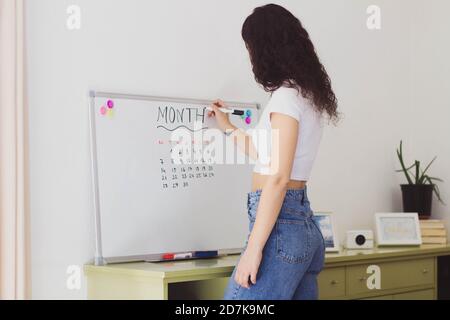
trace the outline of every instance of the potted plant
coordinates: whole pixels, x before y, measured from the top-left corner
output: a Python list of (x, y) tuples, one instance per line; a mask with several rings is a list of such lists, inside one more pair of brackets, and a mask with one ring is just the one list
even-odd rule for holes
[(403, 207), (403, 212), (418, 212), (420, 219), (427, 219), (431, 216), (432, 206), (432, 200), (433, 192), (441, 203), (444, 203), (441, 198), (438, 186), (433, 182), (438, 181), (444, 181), (438, 178), (429, 176), (427, 172), (433, 162), (435, 161), (436, 157), (434, 157), (428, 165), (422, 170), (420, 161), (416, 160), (414, 162), (411, 166), (406, 167), (403, 157), (402, 142), (400, 140), (400, 146), (397, 150), (397, 155), (402, 169), (395, 171), (398, 172), (403, 172), (407, 180), (408, 184), (401, 184)]

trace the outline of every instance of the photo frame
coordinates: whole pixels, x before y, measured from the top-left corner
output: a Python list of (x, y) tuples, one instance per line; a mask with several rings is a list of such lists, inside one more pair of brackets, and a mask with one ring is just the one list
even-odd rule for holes
[(376, 213), (375, 216), (376, 234), (376, 238), (378, 246), (418, 246), (422, 244), (422, 240), (418, 216), (418, 213)]
[(336, 231), (336, 227), (334, 221), (332, 212), (314, 212), (313, 219), (321, 231), (325, 241), (326, 252), (339, 252), (340, 250), (339, 242)]

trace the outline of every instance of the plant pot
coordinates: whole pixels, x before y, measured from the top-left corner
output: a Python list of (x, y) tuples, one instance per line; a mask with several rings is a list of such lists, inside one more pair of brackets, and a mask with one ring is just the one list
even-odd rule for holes
[(403, 204), (403, 212), (417, 212), (420, 219), (426, 219), (430, 218), (432, 209), (432, 201), (433, 191), (434, 185), (428, 184), (415, 185), (413, 184), (405, 184), (401, 185)]

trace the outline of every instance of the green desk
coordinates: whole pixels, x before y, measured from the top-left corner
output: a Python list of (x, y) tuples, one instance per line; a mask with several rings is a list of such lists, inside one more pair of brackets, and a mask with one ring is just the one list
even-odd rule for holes
[[(424, 245), (419, 247), (411, 247), (379, 248), (371, 250), (343, 250), (339, 253), (333, 253), (327, 254), (325, 268), (319, 276), (320, 299), (437, 299), (437, 256), (450, 255), (450, 245)], [(84, 270), (87, 277), (88, 293), (88, 299), (221, 299), (229, 277), (236, 264), (238, 256), (227, 256), (214, 259), (156, 263), (147, 263), (141, 262), (102, 266), (86, 265)], [(366, 269), (372, 265), (380, 266), (381, 276), (381, 289), (367, 289), (366, 279), (370, 276)]]

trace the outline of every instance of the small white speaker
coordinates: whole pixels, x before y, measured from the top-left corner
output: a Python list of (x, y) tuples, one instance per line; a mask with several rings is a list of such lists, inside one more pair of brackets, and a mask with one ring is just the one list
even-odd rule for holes
[(351, 231), (347, 231), (346, 244), (345, 248), (350, 249), (370, 249), (374, 248), (374, 240), (373, 231), (371, 230), (349, 230)]

